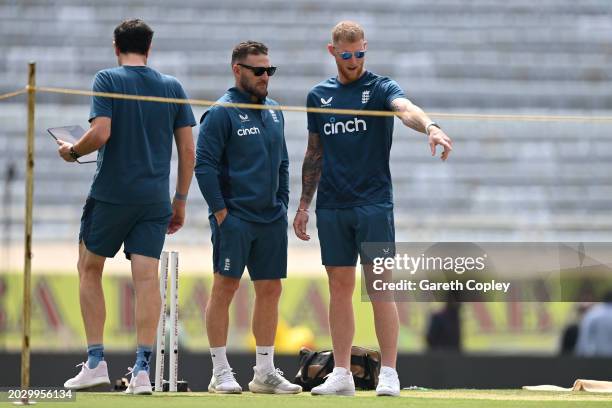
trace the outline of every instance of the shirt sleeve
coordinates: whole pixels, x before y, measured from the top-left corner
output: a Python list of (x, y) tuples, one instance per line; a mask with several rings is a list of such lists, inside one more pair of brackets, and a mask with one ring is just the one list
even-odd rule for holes
[(388, 78), (383, 81), (381, 85), (383, 92), (385, 96), (385, 105), (389, 110), (393, 109), (391, 105), (392, 101), (398, 98), (404, 98), (406, 97), (403, 90), (397, 82)]
[[(308, 126), (308, 132), (320, 134), (318, 122), (318, 113), (307, 112), (307, 116)], [(316, 107), (314, 93), (310, 92), (307, 97), (306, 105), (308, 108), (312, 107)]]
[(195, 175), (200, 189), (212, 213), (227, 208), (223, 197), (219, 180), (219, 176), (221, 172), (221, 163), (227, 141), (231, 132), (231, 124), (228, 116), (224, 108), (217, 106), (208, 110), (202, 117), (197, 144), (196, 155)]
[[(279, 185), (277, 193), (277, 197), (285, 206), (285, 208), (288, 208), (289, 194), (289, 163), (288, 152), (285, 139), (283, 136), (282, 156), (279, 171)], [(283, 128), (284, 126), (284, 116), (283, 118)], [(282, 111), (281, 114), (282, 117)]]
[[(90, 109), (89, 122), (90, 122), (97, 117), (105, 117), (112, 118), (113, 99), (104, 97), (93, 96)], [(99, 71), (96, 75), (93, 82), (92, 90), (96, 92), (113, 93), (112, 83), (108, 74), (103, 71)]]
[[(178, 104), (178, 110), (175, 119), (173, 129), (177, 129), (183, 127), (194, 127), (196, 124), (195, 118), (190, 104)], [(177, 80), (177, 99), (189, 99), (181, 84)]]

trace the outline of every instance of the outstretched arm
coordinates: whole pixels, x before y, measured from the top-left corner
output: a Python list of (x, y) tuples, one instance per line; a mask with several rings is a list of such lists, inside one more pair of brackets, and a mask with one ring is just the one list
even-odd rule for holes
[(302, 168), (302, 192), (299, 207), (294, 220), (293, 225), (296, 236), (300, 239), (309, 241), (310, 237), (306, 232), (306, 226), (309, 218), (308, 211), (321, 176), (323, 152), (323, 147), (318, 133), (309, 132), (308, 145), (305, 155)]
[(427, 134), (432, 154), (434, 157), (436, 153), (436, 145), (441, 145), (444, 149), (441, 155), (442, 160), (447, 160), (452, 149), (452, 141), (429, 117), (421, 108), (415, 105), (409, 100), (405, 98), (396, 98), (391, 103), (391, 107), (403, 124), (419, 132)]

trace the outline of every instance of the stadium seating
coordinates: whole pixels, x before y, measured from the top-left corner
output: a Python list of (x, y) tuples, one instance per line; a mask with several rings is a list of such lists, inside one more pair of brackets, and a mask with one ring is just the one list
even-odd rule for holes
[[(231, 46), (244, 39), (257, 39), (270, 45), (272, 62), (280, 68), (271, 82), (270, 95), (284, 105), (302, 105), (309, 88), (335, 73), (335, 67), (325, 48), (331, 27), (338, 19), (351, 18), (363, 23), (369, 42), (368, 65), (375, 72), (391, 76), (401, 84), (410, 98), (429, 112), (441, 112), (609, 115), (612, 110), (612, 74), (609, 68), (612, 57), (612, 4), (607, 0), (515, 0), (368, 1), (272, 0), (253, 2), (241, 0), (210, 1), (184, 0), (169, 7), (165, 0), (139, 1), (107, 0), (103, 2), (0, 0), (0, 94), (25, 85), (28, 61), (36, 60), (38, 85), (89, 90), (94, 72), (117, 64), (111, 46), (113, 28), (121, 18), (141, 17), (156, 31), (150, 65), (181, 80), (191, 97), (214, 100), (232, 83), (229, 62)], [(437, 118), (455, 142), (456, 152), (446, 164), (430, 157), (425, 137), (396, 123), (392, 159), (398, 240), (494, 240), (610, 240), (612, 228), (612, 141), (609, 123), (543, 122), (464, 120)], [(68, 124), (87, 125), (88, 97), (41, 94), (37, 96), (35, 215), (35, 238), (43, 240), (74, 240), (82, 206), (95, 168), (65, 164), (57, 158), (54, 144), (44, 131), (47, 127)], [(18, 165), (8, 216), (15, 221), (10, 232), (12, 239), (21, 238), (24, 194), (25, 107), (21, 98), (0, 103), (0, 174), (4, 175), (9, 164)], [(300, 192), (301, 163), (306, 144), (306, 114), (288, 112), (286, 132), (291, 163), (291, 213), (295, 210)], [(192, 242), (208, 242), (206, 206), (194, 182), (189, 209), (188, 233), (178, 234), (177, 239)], [(196, 117), (206, 108), (195, 107)]]

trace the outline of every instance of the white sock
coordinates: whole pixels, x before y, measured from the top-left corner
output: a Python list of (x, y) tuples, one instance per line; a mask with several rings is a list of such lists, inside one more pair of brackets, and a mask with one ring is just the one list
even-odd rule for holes
[(217, 372), (224, 368), (230, 368), (227, 358), (226, 353), (226, 347), (225, 346), (221, 347), (214, 347), (210, 348), (210, 351), (213, 363), (213, 372)]
[(343, 367), (334, 367), (333, 372), (333, 374), (340, 375), (346, 375), (350, 374), (349, 370)]
[(259, 372), (266, 373), (272, 371), (275, 369), (273, 361), (274, 353), (274, 346), (256, 346), (256, 367)]
[(395, 369), (391, 367), (387, 366), (381, 366), (380, 373), (383, 373), (381, 372), (386, 371), (393, 374), (397, 375), (397, 373)]

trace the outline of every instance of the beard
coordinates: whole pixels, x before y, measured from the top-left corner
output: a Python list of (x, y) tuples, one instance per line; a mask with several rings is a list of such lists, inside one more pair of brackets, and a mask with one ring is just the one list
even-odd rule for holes
[(255, 83), (250, 83), (247, 79), (243, 77), (240, 82), (241, 87), (248, 93), (256, 97), (257, 99), (261, 100), (265, 99), (268, 94), (267, 88), (267, 84), (258, 86), (259, 81), (253, 82)]
[(352, 82), (360, 78), (362, 74), (364, 71), (364, 65), (362, 64), (355, 69), (351, 70), (338, 64), (338, 68), (343, 77), (347, 79)]

